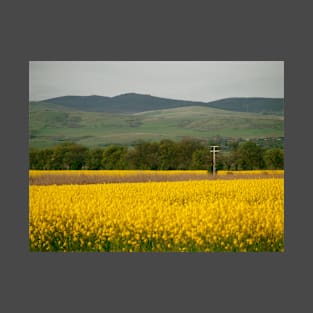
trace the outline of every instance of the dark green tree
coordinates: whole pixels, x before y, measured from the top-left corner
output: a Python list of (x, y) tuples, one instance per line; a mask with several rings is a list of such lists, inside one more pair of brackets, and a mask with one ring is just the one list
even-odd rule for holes
[(263, 169), (265, 166), (263, 158), (263, 149), (254, 143), (249, 141), (244, 143), (240, 145), (236, 154), (239, 167), (243, 170), (248, 170)]
[(231, 169), (234, 163), (233, 157), (232, 153), (228, 151), (229, 152), (221, 152), (218, 156), (218, 161), (221, 162), (222, 165), (220, 166), (223, 167), (218, 169), (228, 170), (232, 170)]
[(53, 152), (48, 165), (49, 169), (60, 170), (65, 169), (78, 170), (82, 169), (85, 164), (88, 149), (81, 145), (74, 143), (64, 143), (53, 148)]
[(192, 156), (195, 151), (203, 149), (204, 145), (204, 144), (197, 140), (187, 138), (177, 143), (177, 169), (180, 170), (186, 170), (191, 168), (192, 160)]
[(162, 140), (159, 144), (158, 158), (159, 162), (158, 167), (161, 170), (172, 170), (177, 168), (177, 146), (173, 141), (169, 140), (165, 139), (167, 140)]
[(97, 170), (102, 169), (102, 161), (103, 157), (104, 149), (100, 148), (90, 148), (88, 152), (86, 158), (86, 167), (91, 170)]
[(101, 163), (103, 169), (110, 170), (121, 170), (126, 169), (127, 166), (126, 161), (127, 152), (127, 148), (122, 146), (111, 145), (105, 149), (103, 153), (103, 157)]
[(210, 169), (212, 165), (212, 156), (208, 148), (204, 147), (198, 149), (193, 152), (192, 157), (190, 169), (197, 170), (210, 170)]
[(141, 142), (137, 143), (132, 152), (131, 155), (132, 161), (133, 159), (133, 164), (136, 169), (147, 170), (155, 170), (159, 168), (159, 144), (157, 143), (151, 142)]
[(68, 146), (64, 147), (64, 151), (63, 162), (64, 168), (74, 170), (81, 170), (85, 165), (87, 157), (87, 153), (88, 149), (84, 146), (73, 143), (74, 144), (69, 144)]
[(271, 169), (283, 169), (284, 167), (284, 153), (283, 149), (275, 148), (271, 149), (269, 149), (265, 151), (264, 155), (264, 159), (266, 167), (266, 168)]
[(54, 149), (52, 148), (45, 148), (47, 149), (40, 150), (38, 154), (39, 161), (40, 167), (40, 169), (45, 170), (50, 170), (54, 169)]
[(42, 152), (39, 149), (33, 148), (29, 150), (29, 169), (37, 169), (35, 170), (43, 169), (44, 163), (43, 165), (44, 161), (43, 159), (39, 157), (40, 152)]

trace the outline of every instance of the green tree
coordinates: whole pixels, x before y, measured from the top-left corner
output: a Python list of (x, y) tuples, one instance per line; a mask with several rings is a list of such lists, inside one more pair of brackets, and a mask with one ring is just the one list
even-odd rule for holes
[(263, 169), (265, 165), (264, 163), (263, 156), (263, 149), (254, 143), (249, 141), (240, 145), (236, 154), (238, 158), (237, 160), (240, 168), (244, 170), (246, 170)]
[(54, 149), (52, 148), (45, 148), (47, 149), (40, 150), (38, 156), (39, 159), (43, 161), (39, 162), (40, 166), (40, 169), (45, 170), (50, 170), (54, 169), (53, 165), (54, 161), (53, 162), (54, 156)]
[(104, 149), (100, 148), (91, 148), (93, 149), (89, 149), (89, 150), (86, 157), (86, 165), (88, 169), (93, 170), (97, 170), (102, 169), (102, 161), (103, 157)]
[(80, 170), (84, 167), (86, 162), (87, 154), (88, 149), (84, 146), (73, 143), (65, 147), (63, 161), (64, 167), (73, 170)]
[(73, 143), (64, 143), (53, 148), (53, 153), (50, 159), (49, 168), (50, 169), (60, 170), (63, 169), (80, 170), (85, 164), (86, 157), (88, 149), (84, 146)]
[(147, 170), (154, 170), (158, 169), (160, 165), (159, 156), (159, 145), (158, 143), (148, 142), (141, 142), (137, 143), (133, 150), (131, 154), (133, 165), (136, 169)]
[(222, 169), (228, 170), (232, 170), (231, 169), (234, 164), (234, 161), (233, 156), (231, 152), (227, 152), (223, 153), (220, 153), (218, 160), (222, 163)]
[(269, 169), (283, 169), (284, 167), (284, 153), (283, 149), (276, 148), (272, 148), (265, 151), (264, 155), (264, 159), (266, 167)]
[(186, 138), (188, 139), (184, 139), (177, 144), (177, 169), (182, 170), (186, 170), (191, 168), (192, 166), (192, 156), (195, 151), (201, 149), (203, 149), (204, 146), (200, 141), (192, 139)]
[(105, 149), (103, 153), (103, 157), (101, 162), (102, 168), (109, 170), (117, 169), (122, 170), (126, 168), (126, 164), (127, 148), (122, 146), (111, 145)]
[(211, 168), (212, 164), (212, 156), (208, 148), (204, 147), (203, 148), (195, 150), (192, 155), (191, 165), (190, 168), (194, 170), (207, 170)]
[(176, 145), (173, 141), (169, 140), (165, 139), (167, 140), (162, 140), (159, 144), (159, 149), (158, 153), (159, 155), (158, 157), (159, 161), (158, 168), (161, 170), (172, 170), (177, 168), (177, 150)]
[(44, 160), (39, 156), (41, 151), (39, 149), (32, 148), (29, 152), (29, 169), (37, 169), (35, 170), (43, 169), (43, 162)]

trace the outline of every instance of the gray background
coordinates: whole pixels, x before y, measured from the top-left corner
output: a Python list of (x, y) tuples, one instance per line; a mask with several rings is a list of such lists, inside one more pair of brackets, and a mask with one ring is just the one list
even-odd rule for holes
[[(108, 312), (197, 312), (202, 311), (225, 312), (309, 312), (312, 305), (309, 285), (312, 281), (311, 224), (311, 166), (312, 154), (310, 145), (311, 121), (312, 48), (310, 44), (312, 26), (311, 11), (304, 0), (291, 5), (285, 1), (221, 1), (212, 3), (179, 1), (166, 3), (141, 1), (113, 2), (80, 1), (54, 2), (29, 1), (25, 2), (3, 1), (0, 12), (1, 50), (1, 134), (2, 150), (1, 157), (3, 184), (1, 190), (1, 307), (1, 311), (62, 312), (93, 312), (97, 310)], [(29, 60), (275, 60), (285, 60), (286, 135), (285, 224), (286, 253), (241, 253), (183, 254), (146, 254), (28, 253), (28, 64)]]

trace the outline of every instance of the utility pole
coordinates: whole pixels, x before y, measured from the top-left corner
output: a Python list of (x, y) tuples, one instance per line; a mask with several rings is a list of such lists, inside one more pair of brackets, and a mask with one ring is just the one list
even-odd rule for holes
[(213, 149), (209, 151), (212, 153), (213, 153), (213, 174), (214, 178), (216, 174), (216, 160), (215, 153), (220, 151), (221, 150), (216, 150), (216, 148), (220, 147), (215, 145), (210, 147)]

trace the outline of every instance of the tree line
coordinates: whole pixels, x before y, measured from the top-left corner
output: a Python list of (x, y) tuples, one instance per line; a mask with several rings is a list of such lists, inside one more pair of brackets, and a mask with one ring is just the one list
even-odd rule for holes
[[(99, 170), (121, 170), (125, 169), (146, 170), (207, 170), (212, 171), (212, 153), (210, 152), (210, 143), (200, 141), (192, 139), (184, 139), (177, 142), (169, 140), (162, 140), (159, 142), (140, 142), (131, 147), (115, 145), (111, 145), (106, 147), (98, 147), (90, 148), (74, 143), (64, 143), (51, 148), (31, 148), (29, 152), (29, 168), (40, 170), (78, 170), (82, 169)], [(216, 170), (242, 170), (265, 169), (284, 169), (284, 151), (280, 148), (265, 148), (252, 141), (241, 142), (239, 141), (233, 141), (226, 147), (216, 154)], [(211, 144), (219, 144), (215, 142)]]

